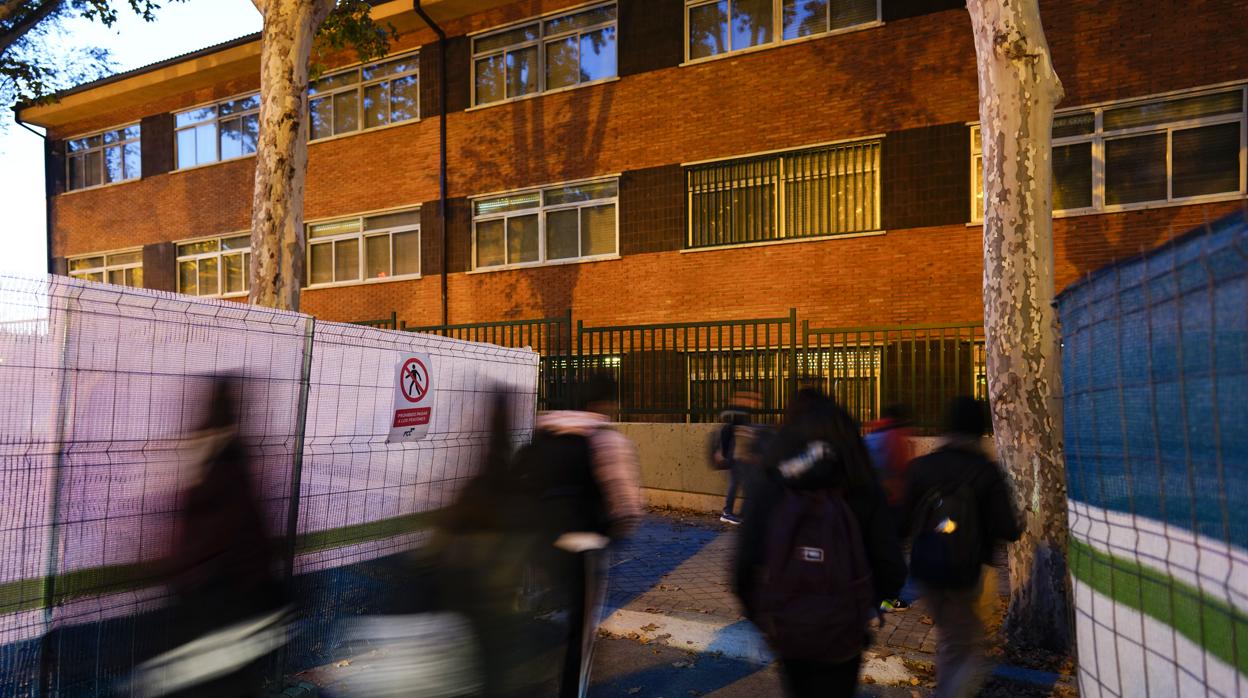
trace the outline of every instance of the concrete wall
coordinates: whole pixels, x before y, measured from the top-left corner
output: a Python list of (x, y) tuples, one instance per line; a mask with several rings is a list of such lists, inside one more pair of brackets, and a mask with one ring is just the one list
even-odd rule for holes
[[(726, 472), (711, 470), (708, 459), (709, 440), (720, 424), (619, 423), (614, 426), (635, 443), (639, 454), (643, 487), (649, 504), (705, 511), (717, 511), (722, 508), (728, 479)], [(915, 437), (915, 455), (922, 455), (934, 449), (939, 443), (939, 437)], [(985, 447), (989, 454), (993, 452), (991, 439), (985, 438)]]

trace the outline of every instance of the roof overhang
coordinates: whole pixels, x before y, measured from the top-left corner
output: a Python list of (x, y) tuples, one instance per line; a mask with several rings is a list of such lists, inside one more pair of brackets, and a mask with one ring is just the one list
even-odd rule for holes
[[(17, 106), (21, 121), (53, 129), (77, 122), (101, 112), (100, 103), (107, 102), (108, 111), (124, 110), (157, 100), (168, 95), (183, 93), (250, 74), (258, 74), (261, 42), (257, 33), (78, 86), (59, 93), (55, 101), (44, 104)], [(377, 3), (373, 9), (374, 19), (392, 24), (400, 33), (424, 29), (426, 24), (413, 12), (411, 0), (391, 0)], [(505, 4), (506, 0), (425, 0), (422, 5), (434, 20), (439, 22), (478, 12)]]

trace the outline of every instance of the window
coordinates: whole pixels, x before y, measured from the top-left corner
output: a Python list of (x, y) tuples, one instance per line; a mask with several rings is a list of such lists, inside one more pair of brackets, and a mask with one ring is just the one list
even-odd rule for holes
[[(1052, 155), (1054, 211), (1070, 212), (1114, 211), (1174, 202), (1197, 201), (1204, 197), (1234, 197), (1244, 193), (1245, 95), (1243, 86), (1228, 90), (1086, 109), (1060, 114), (1054, 118)], [(978, 125), (972, 128), (972, 221), (982, 221), (983, 205), (981, 138)]]
[(617, 73), (616, 32), (616, 4), (609, 4), (560, 15), (476, 37), (473, 41), (474, 104), (480, 105), (512, 99), (542, 91), (570, 87), (615, 77)]
[(878, 0), (709, 0), (686, 0), (687, 60), (696, 60), (764, 45), (803, 38), (880, 22)]
[(382, 280), (393, 278), (414, 278), (420, 275), (420, 210), (414, 210), (350, 218), (308, 225), (308, 286), (312, 286)]
[(617, 250), (617, 213), (618, 181), (612, 179), (563, 185), (473, 200), (474, 232), (474, 267), (480, 269), (607, 257), (615, 255)]
[(117, 129), (66, 141), (67, 190), (78, 190), (138, 178), (141, 173), (140, 140), (140, 126), (136, 124)]
[(69, 277), (129, 287), (141, 288), (143, 284), (142, 250), (124, 251), (68, 259), (68, 267)]
[(177, 247), (178, 291), (185, 294), (204, 296), (234, 296), (246, 294), (249, 290), (250, 257), (250, 234), (239, 234), (231, 236), (179, 243)]
[(312, 83), (309, 88), (309, 105), (311, 118), (309, 136), (312, 141), (364, 129), (374, 128), (419, 118), (419, 54), (413, 53), (385, 61), (358, 67), (326, 76)]
[(686, 170), (689, 213), (689, 247), (693, 248), (874, 231), (879, 229), (879, 141), (866, 141), (693, 166)]
[(175, 115), (175, 136), (177, 167), (181, 169), (214, 162), (242, 157), (256, 152), (259, 134), (259, 111), (260, 99), (258, 93), (182, 112)]

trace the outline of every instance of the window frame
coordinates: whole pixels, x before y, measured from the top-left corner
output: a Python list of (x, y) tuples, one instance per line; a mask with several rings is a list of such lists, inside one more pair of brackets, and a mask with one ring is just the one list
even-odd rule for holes
[[(124, 271), (132, 269), (143, 269), (142, 247), (130, 247), (101, 252), (82, 255), (76, 255), (66, 258), (66, 276), (83, 281), (89, 281), (97, 283), (112, 283), (109, 279), (109, 272), (116, 271)], [(97, 257), (103, 259), (103, 265), (91, 267), (81, 270), (70, 270), (74, 261), (87, 260)], [(139, 256), (138, 261), (115, 264), (110, 264), (109, 258), (115, 255), (132, 254), (137, 252)], [(101, 273), (104, 279), (98, 281), (93, 279), (85, 278), (86, 274)], [(121, 284), (124, 288), (144, 288), (144, 285), (132, 286)]]
[[(420, 216), (421, 206), (410, 206), (345, 216), (329, 217), (305, 222), (305, 280), (303, 288), (308, 290), (419, 279), (423, 277), (423, 236), (420, 222), (370, 230), (365, 229), (365, 219), (399, 213), (413, 213)], [(353, 239), (358, 241), (358, 276), (354, 279), (337, 280), (319, 283), (312, 283), (312, 251), (314, 245), (330, 245), (330, 269), (336, 272), (336, 242)], [(394, 234), (417, 232), (417, 273), (395, 275)], [(390, 273), (387, 277), (373, 278), (367, 277), (367, 238), (386, 236), (390, 239), (389, 251)], [(311, 228), (316, 225), (352, 221), (358, 221), (359, 230), (315, 238), (311, 238)]]
[[(174, 265), (175, 287), (178, 293), (186, 293), (182, 290), (180, 268), (183, 261), (195, 261), (197, 265), (197, 292), (199, 283), (198, 278), (198, 260), (214, 257), (218, 261), (217, 286), (217, 294), (193, 294), (197, 297), (208, 298), (231, 298), (248, 297), (250, 289), (250, 264), (251, 250), (250, 241), (246, 248), (223, 250), (221, 244), (223, 240), (251, 234), (246, 230), (225, 234), (175, 241), (175, 261)], [(224, 257), (236, 255), (242, 256), (244, 260), (244, 290), (240, 292), (225, 292)], [(212, 251), (183, 255), (177, 253), (177, 248), (182, 245), (202, 243), (216, 240), (218, 249)]]
[[(1092, 178), (1092, 195), (1091, 206), (1072, 209), (1054, 209), (1052, 215), (1056, 218), (1103, 214), (1234, 200), (1244, 197), (1248, 192), (1248, 83), (1240, 82), (1082, 106), (1058, 110), (1054, 119), (1091, 111), (1095, 117), (1093, 133), (1051, 139), (1051, 148), (1086, 143), (1091, 143)], [(1180, 197), (1174, 196), (1173, 135), (1175, 131), (1230, 123), (1240, 123), (1239, 186), (1238, 191)], [(1118, 204), (1106, 204), (1105, 199), (1106, 169), (1105, 142), (1128, 138), (1161, 133), (1166, 134), (1166, 198)], [(1239, 112), (1169, 121), (1106, 131), (1103, 124), (1105, 111), (1127, 107), (1142, 106), (1230, 92), (1239, 91), (1241, 108)], [(982, 158), (982, 139), (976, 137), (980, 131), (980, 123), (969, 123), (971, 130), (971, 213), (970, 224), (983, 224), (981, 166), (976, 168), (976, 157)]]
[[(681, 252), (688, 253), (704, 251), (864, 236), (883, 235), (882, 199), (883, 133), (863, 137), (810, 145), (686, 163), (681, 164), (685, 179), (685, 209), (686, 227), (684, 243)], [(812, 235), (788, 235), (788, 223), (785, 211), (785, 157), (824, 149), (841, 148), (875, 145), (874, 182), (872, 188), (873, 218), (877, 226), (868, 230), (841, 232), (829, 232)], [(777, 158), (773, 202), (773, 218), (777, 235), (771, 239), (755, 240), (708, 245), (693, 245), (693, 194), (688, 179), (691, 168), (710, 165), (725, 165), (759, 159), (767, 157)]]
[[(257, 120), (257, 128), (259, 128), (259, 100), (255, 109), (250, 109), (228, 115), (223, 119), (220, 113), (220, 106), (225, 103), (245, 99), (254, 95), (259, 99), (260, 91), (251, 91), (234, 95), (223, 99), (206, 102), (173, 112), (174, 122), (173, 148), (174, 172), (191, 170), (220, 163), (236, 161), (255, 156), (255, 151), (228, 158), (221, 158), (221, 121), (241, 120), (245, 117), (255, 113)], [(187, 130), (193, 130), (206, 123), (211, 123), (215, 125), (216, 134), (214, 139), (216, 155), (215, 159), (184, 167), (179, 167), (180, 149), (178, 143), (178, 133)], [(212, 119), (197, 121), (192, 126), (177, 127), (177, 116), (181, 114), (210, 107), (215, 111)]]
[(684, 0), (683, 23), (683, 61), (680, 66), (692, 65), (774, 48), (877, 27), (884, 26), (882, 7), (884, 0), (876, 0), (876, 20), (790, 39), (783, 38), (783, 0), (772, 0), (772, 15), (773, 37), (771, 41), (739, 49), (731, 49), (732, 0), (728, 0), (729, 5), (727, 23), (729, 34), (729, 49), (721, 53), (695, 58), (690, 56), (690, 12), (692, 8), (716, 3), (720, 0)]
[[(619, 80), (619, 0), (594, 0), (587, 3), (542, 14), (469, 34), (469, 65), (470, 101), (469, 110), (486, 108), (568, 90)], [(585, 81), (578, 80), (575, 84), (551, 88), (547, 87), (545, 46), (551, 40), (584, 34), (611, 26), (616, 27), (616, 75)], [(505, 57), (508, 52), (529, 47), (537, 47), (537, 88), (533, 92), (516, 96), (506, 95), (507, 87)], [(503, 78), (504, 98), (486, 103), (478, 103), (476, 69), (478, 60), (495, 55), (503, 55)], [(550, 34), (546, 34), (546, 23), (554, 19), (615, 5), (616, 14), (614, 19), (589, 26)], [(528, 25), (537, 25), (537, 38), (477, 53), (476, 41), (517, 29)]]
[[(471, 197), (469, 203), (472, 220), (470, 273), (479, 273), (610, 260), (620, 258), (620, 174), (614, 174), (586, 179), (555, 183), (539, 186), (484, 194)], [(614, 206), (614, 252), (553, 259), (547, 259), (546, 230), (547, 213), (604, 206), (609, 204)], [(477, 262), (478, 240), (477, 228), (479, 222), (504, 221), (504, 255), (506, 250), (506, 219), (536, 214), (538, 222), (538, 259), (530, 262), (505, 263), (480, 267)], [(555, 189), (606, 183), (615, 183), (616, 191), (614, 196), (589, 200), (546, 205), (546, 191)], [(517, 196), (532, 193), (538, 194), (539, 200), (537, 206), (477, 216), (475, 212), (475, 205), (479, 201), (507, 196)], [(581, 243), (578, 234), (578, 252)]]
[[(318, 77), (316, 81), (309, 81), (308, 89), (305, 93), (308, 120), (308, 143), (318, 143), (366, 132), (371, 132), (406, 124), (416, 123), (422, 120), (421, 113), (421, 90), (422, 78), (420, 68), (420, 48), (384, 57), (384, 58), (366, 63), (358, 62), (352, 65), (326, 73)], [(370, 86), (416, 75), (417, 86), (415, 108), (415, 117), (398, 121), (390, 121), (381, 125), (369, 127), (365, 126), (363, 97), (365, 89)], [(356, 91), (357, 120), (358, 128), (317, 138), (313, 138), (311, 118), (313, 101), (329, 98), (331, 108), (331, 124), (333, 120), (333, 98), (339, 94), (351, 91)], [(416, 68), (412, 70), (364, 80), (363, 69), (406, 58), (414, 60)], [(352, 72), (356, 73), (356, 81), (348, 85), (312, 94), (311, 90), (314, 82)], [(387, 91), (388, 108), (390, 97)]]
[[(64, 194), (95, 189), (108, 186), (118, 185), (137, 180), (142, 178), (142, 136), (141, 123), (137, 121), (102, 129), (64, 139)], [(71, 160), (84, 159), (91, 152), (100, 152), (100, 184), (72, 188)], [(123, 178), (110, 182), (105, 181), (106, 165), (105, 152), (111, 148), (120, 148)], [(134, 176), (126, 177), (125, 156), (125, 146), (132, 143), (139, 145), (139, 170)], [(123, 138), (114, 143), (104, 143), (103, 136), (107, 133), (123, 132), (132, 127), (139, 130), (134, 138)], [(86, 140), (96, 136), (100, 137), (101, 143), (97, 146), (87, 146), (84, 150), (69, 151), (69, 142), (74, 141)]]

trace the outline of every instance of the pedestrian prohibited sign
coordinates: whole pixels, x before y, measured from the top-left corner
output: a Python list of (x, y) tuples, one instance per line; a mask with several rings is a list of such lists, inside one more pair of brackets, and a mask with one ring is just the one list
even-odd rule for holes
[(434, 404), (434, 380), (430, 356), (423, 353), (402, 354), (396, 363), (396, 378), (393, 413), (387, 443), (422, 440), (427, 435), (431, 421)]

